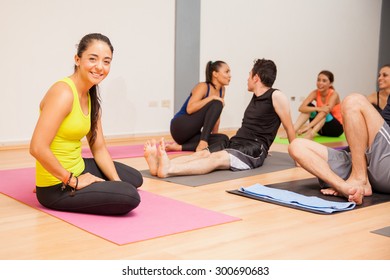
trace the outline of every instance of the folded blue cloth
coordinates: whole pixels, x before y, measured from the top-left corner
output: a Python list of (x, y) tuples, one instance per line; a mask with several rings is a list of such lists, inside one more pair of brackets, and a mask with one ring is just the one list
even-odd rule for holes
[(307, 196), (286, 190), (279, 189), (267, 187), (257, 183), (251, 186), (247, 187), (241, 187), (239, 191), (258, 197), (265, 200), (277, 202), (282, 204), (291, 205), (300, 208), (317, 211), (325, 213), (331, 213), (341, 211), (352, 210), (357, 204), (353, 202), (337, 202), (325, 200), (314, 196)]

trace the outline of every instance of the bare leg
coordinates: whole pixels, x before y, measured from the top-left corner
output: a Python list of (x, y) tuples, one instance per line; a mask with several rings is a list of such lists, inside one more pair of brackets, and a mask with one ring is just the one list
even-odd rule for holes
[(156, 141), (154, 139), (150, 141), (147, 141), (144, 145), (144, 157), (146, 160), (148, 164), (151, 175), (155, 176), (156, 175), (157, 175), (158, 164), (157, 153)]
[[(193, 159), (184, 162), (176, 160), (177, 158), (170, 160), (166, 153), (165, 148), (165, 144), (163, 140), (160, 144), (158, 151), (158, 168), (157, 177), (164, 178), (177, 175), (188, 175), (205, 174), (217, 169), (228, 169), (230, 166), (230, 161), (228, 153), (225, 151), (221, 151), (211, 154), (207, 151), (201, 151), (199, 156), (189, 156), (185, 158)], [(202, 152), (207, 152), (207, 154)]]
[(353, 94), (346, 97), (342, 104), (342, 111), (344, 123), (344, 129), (347, 141), (351, 150), (352, 160), (352, 170), (351, 175), (347, 182), (351, 184), (357, 185), (364, 189), (364, 195), (368, 196), (372, 194), (372, 189), (368, 180), (367, 169), (367, 165), (365, 153), (367, 147), (371, 146), (376, 135), (384, 122), (383, 118), (378, 114), (365, 97), (359, 94)]
[[(300, 113), (295, 123), (294, 124), (294, 131), (299, 134), (298, 132), (303, 125), (309, 120), (310, 114), (308, 113)], [(287, 138), (287, 136), (286, 131), (279, 136), (281, 138)]]
[(304, 135), (304, 138), (309, 140), (313, 140), (316, 135), (316, 133), (313, 129), (309, 129)]
[(325, 119), (323, 119), (312, 128), (308, 130), (305, 134), (304, 138), (312, 140), (317, 135), (318, 131), (322, 128), (325, 123)]
[(302, 127), (306, 124), (310, 117), (310, 113), (300, 113), (300, 114), (294, 125), (294, 129), (296, 132), (296, 133), (300, 134), (299, 131)]
[(331, 170), (328, 164), (328, 154), (327, 147), (313, 141), (301, 138), (296, 138), (289, 146), (289, 153), (303, 168), (315, 176), (334, 187), (334, 193), (324, 193), (334, 195), (339, 194), (345, 197), (350, 201), (354, 201), (358, 204), (362, 203), (363, 196), (364, 192), (361, 188), (351, 184), (353, 182), (346, 182)]

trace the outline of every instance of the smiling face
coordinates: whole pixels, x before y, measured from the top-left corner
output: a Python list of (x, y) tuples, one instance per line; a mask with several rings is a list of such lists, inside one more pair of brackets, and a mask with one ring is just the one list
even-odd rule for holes
[(379, 73), (378, 78), (378, 85), (379, 89), (384, 90), (390, 90), (390, 67), (386, 66), (384, 67), (382, 67)]
[(327, 92), (328, 90), (332, 85), (332, 84), (330, 80), (327, 76), (323, 74), (319, 74), (317, 78), (317, 89), (321, 92)]
[(77, 66), (77, 71), (84, 81), (93, 85), (99, 84), (108, 74), (110, 70), (111, 63), (112, 57), (112, 52), (108, 44), (102, 41), (98, 40), (93, 40), (81, 55), (80, 58), (77, 54), (75, 57), (75, 62)]

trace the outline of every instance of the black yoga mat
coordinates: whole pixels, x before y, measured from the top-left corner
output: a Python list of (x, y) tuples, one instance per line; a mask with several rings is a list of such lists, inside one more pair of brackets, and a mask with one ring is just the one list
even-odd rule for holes
[[(277, 188), (280, 189), (287, 190), (307, 196), (315, 196), (329, 201), (346, 202), (346, 198), (337, 196), (329, 196), (323, 195), (320, 191), (320, 186), (317, 178), (308, 178), (310, 179), (305, 179), (273, 184), (265, 185), (267, 187)], [(390, 194), (373, 193), (373, 195), (364, 198), (363, 204), (357, 206), (353, 209), (358, 209), (390, 201)], [(229, 190), (226, 192), (258, 200), (272, 203), (297, 209), (311, 212), (319, 214), (327, 214), (322, 212), (309, 209), (302, 208), (294, 205), (287, 204), (271, 201), (249, 194), (241, 192), (238, 190)], [(339, 213), (338, 211), (333, 213)]]
[(288, 153), (276, 152), (271, 152), (269, 156), (265, 160), (263, 166), (255, 169), (241, 171), (221, 170), (217, 170), (207, 174), (199, 175), (191, 175), (170, 177), (162, 179), (155, 176), (150, 175), (149, 170), (142, 170), (141, 172), (144, 177), (156, 179), (183, 185), (195, 187), (214, 183), (224, 181), (247, 177), (262, 174), (288, 169), (296, 167), (294, 162)]

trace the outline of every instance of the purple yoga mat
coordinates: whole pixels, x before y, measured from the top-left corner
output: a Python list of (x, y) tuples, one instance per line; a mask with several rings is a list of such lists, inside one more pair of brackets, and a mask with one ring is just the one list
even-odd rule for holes
[(33, 190), (35, 187), (35, 168), (24, 168), (22, 169), (0, 170), (0, 192), (10, 197), (38, 210), (60, 219), (81, 229), (119, 245), (145, 240), (216, 225), (241, 220), (238, 218), (234, 217), (192, 205), (145, 191), (139, 190), (141, 198), (141, 204), (131, 212), (123, 216), (105, 216), (65, 212), (57, 211), (48, 209), (40, 205)]

